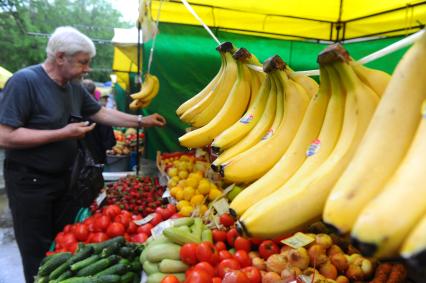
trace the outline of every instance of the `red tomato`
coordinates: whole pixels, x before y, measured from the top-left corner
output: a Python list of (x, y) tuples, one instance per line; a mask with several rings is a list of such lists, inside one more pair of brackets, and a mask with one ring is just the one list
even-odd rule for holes
[(234, 246), (234, 248), (237, 250), (243, 250), (247, 252), (250, 252), (251, 250), (251, 244), (250, 240), (247, 239), (243, 237), (239, 236), (235, 239)]
[(170, 218), (174, 213), (170, 210), (167, 208), (159, 207), (158, 206), (155, 210), (156, 213), (160, 214), (163, 220), (166, 220)]
[(223, 280), (219, 277), (213, 277), (212, 279), (212, 283), (221, 283), (222, 281)]
[(237, 270), (235, 270), (226, 273), (222, 281), (222, 283), (246, 283), (250, 282), (246, 274), (241, 271)]
[(135, 235), (131, 236), (131, 241), (133, 242), (140, 243), (144, 243), (148, 238), (148, 236), (144, 233), (139, 233), (137, 234), (133, 234)]
[(226, 213), (225, 213), (220, 216), (220, 223), (226, 227), (229, 227), (233, 225), (234, 223), (234, 219), (230, 214)]
[(82, 241), (82, 242), (86, 241), (89, 235), (89, 230), (86, 224), (81, 223), (77, 223), (74, 229), (74, 234), (78, 241)]
[(163, 221), (161, 214), (157, 213), (155, 213), (153, 214), (154, 218), (149, 222), (154, 226), (155, 226), (161, 222)]
[(174, 213), (170, 218), (171, 219), (175, 219), (183, 217), (178, 213)]
[(102, 213), (108, 216), (112, 219), (114, 219), (115, 216), (120, 214), (121, 212), (120, 206), (112, 204), (114, 205), (109, 205), (104, 208)]
[(148, 224), (145, 224), (137, 228), (137, 232), (140, 233), (142, 232), (143, 233), (147, 234), (149, 237), (151, 234), (151, 230), (153, 227), (154, 226), (150, 223), (146, 223)]
[(63, 236), (62, 241), (61, 243), (63, 247), (69, 249), (67, 248), (77, 242), (77, 240), (74, 234), (69, 232), (70, 233), (64, 233)]
[(110, 216), (102, 215), (96, 219), (95, 222), (95, 227), (96, 231), (101, 232), (105, 231), (111, 222), (111, 221), (109, 217)]
[(227, 243), (232, 247), (234, 247), (234, 243), (236, 239), (239, 235), (236, 229), (234, 228), (230, 229), (227, 233)]
[(257, 246), (261, 244), (263, 240), (262, 239), (254, 238), (250, 238), (251, 243)]
[(251, 260), (247, 252), (243, 250), (237, 250), (234, 255), (234, 258), (240, 263), (241, 267), (251, 266)]
[(206, 271), (211, 277), (215, 276), (215, 269), (210, 263), (203, 261), (198, 263), (194, 266), (194, 270), (196, 270), (198, 269)]
[(185, 283), (210, 283), (212, 279), (212, 278), (206, 271), (198, 269), (198, 270), (193, 269), (188, 275), (185, 281)]
[(229, 251), (225, 250), (220, 250), (222, 251), (219, 251), (220, 262), (221, 261), (225, 259), (232, 259), (233, 257), (233, 256)]
[(96, 243), (103, 242), (109, 239), (107, 235), (105, 233), (101, 232), (96, 232), (91, 234), (88, 239), (92, 240), (91, 241), (91, 243)]
[(66, 232), (59, 232), (55, 238), (55, 240), (56, 244), (64, 242), (63, 241), (63, 237), (65, 233)]
[(198, 245), (195, 243), (187, 243), (182, 246), (180, 250), (180, 259), (185, 263), (189, 265), (195, 265), (198, 261), (196, 253), (197, 247)]
[(180, 282), (177, 278), (176, 276), (172, 275), (168, 275), (162, 279), (161, 283), (178, 283)]
[(106, 231), (106, 234), (111, 238), (118, 236), (122, 236), (125, 232), (125, 228), (123, 224), (118, 222), (112, 222), (108, 227)]
[(176, 207), (175, 205), (168, 203), (170, 204), (167, 204), (166, 208), (172, 212), (172, 215), (176, 213), (177, 212)]
[(250, 266), (244, 267), (241, 271), (245, 273), (248, 278), (250, 283), (261, 283), (261, 272), (256, 267)]
[(78, 242), (75, 242), (71, 243), (66, 247), (67, 251), (72, 252), (70, 253), (74, 253), (77, 250), (78, 246)]
[(95, 219), (94, 217), (90, 217), (88, 218), (82, 222), (87, 225), (89, 232), (93, 232), (95, 231), (94, 222), (95, 224)]
[(69, 224), (65, 226), (63, 230), (63, 232), (67, 233), (72, 232), (73, 225)]
[(127, 233), (131, 234), (135, 234), (137, 232), (138, 226), (132, 221), (130, 221), (128, 226), (127, 229)]
[(217, 229), (213, 229), (212, 232), (212, 234), (214, 242), (218, 242), (220, 241), (224, 242), (226, 241), (226, 237), (227, 235), (226, 231), (219, 230)]
[(215, 243), (215, 246), (218, 251), (226, 250), (227, 248), (225, 243), (221, 241), (219, 241)]
[(264, 240), (259, 246), (259, 255), (266, 260), (270, 255), (279, 253), (280, 251), (278, 245), (271, 240)]
[(130, 221), (131, 221), (131, 216), (129, 216), (125, 214), (123, 214), (124, 211), (122, 211), (122, 213), (114, 217), (114, 222), (116, 222), (120, 223), (124, 225), (124, 226), (126, 230), (128, 226)]
[(213, 244), (210, 242), (206, 241), (199, 244), (198, 245), (196, 249), (196, 256), (199, 261), (206, 261), (212, 264), (212, 265), (216, 265), (219, 261), (219, 255)]
[(225, 274), (226, 273), (233, 270), (239, 270), (241, 267), (239, 263), (236, 259), (225, 259), (221, 261), (217, 267), (217, 273), (219, 277), (223, 278)]

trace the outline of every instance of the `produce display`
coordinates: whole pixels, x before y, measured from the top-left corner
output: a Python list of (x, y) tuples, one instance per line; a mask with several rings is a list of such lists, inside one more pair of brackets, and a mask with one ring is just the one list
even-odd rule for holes
[[(309, 77), (296, 73), (276, 54), (262, 63), (247, 50), (226, 42), (217, 47), (222, 63), (217, 74), (202, 90), (180, 106), (175, 112), (182, 121), (192, 126), (192, 130), (178, 138), (181, 145), (192, 149), (187, 152), (157, 153), (157, 163), (160, 173), (158, 177), (128, 176), (105, 186), (102, 197), (91, 206), (92, 215), (64, 228), (55, 238), (55, 249), (47, 254), (40, 266), (36, 282), (64, 283), (95, 282), (198, 283), (401, 283), (416, 282), (409, 272), (424, 272), (426, 248), (426, 203), (422, 193), (426, 193), (424, 166), (426, 162), (426, 80), (418, 78), (426, 76), (426, 32), (406, 53), (391, 76), (381, 71), (369, 68), (355, 61), (340, 44), (331, 45), (318, 55), (320, 73), (319, 84)], [(147, 74), (139, 92), (132, 95), (131, 109), (145, 108), (158, 93), (159, 83), (155, 76)], [(135, 134), (133, 128), (115, 133), (119, 143), (134, 146)], [(119, 148), (114, 151), (120, 155), (129, 149)]]
[[(132, 128), (118, 128), (114, 130), (114, 134), (116, 141), (116, 145), (112, 149), (107, 151), (107, 155), (127, 155), (136, 150), (137, 140), (137, 133), (136, 129)], [(140, 141), (140, 145), (143, 145), (144, 133), (139, 133)], [(143, 146), (140, 146), (139, 150), (142, 152), (143, 150)]]
[(142, 266), (139, 261), (139, 256), (143, 249), (142, 245), (131, 244), (126, 242), (122, 236), (119, 236), (103, 242), (94, 244), (80, 244), (74, 254), (67, 252), (62, 252), (47, 256), (42, 262), (39, 268), (35, 281), (36, 283), (53, 282), (75, 283), (80, 282), (96, 282), (100, 283), (115, 282), (140, 282), (140, 275), (142, 270)]
[[(162, 206), (162, 198), (165, 188), (159, 184), (158, 177), (144, 177), (128, 176), (130, 177), (123, 178), (111, 184), (107, 184), (104, 190), (106, 194), (105, 204), (116, 204), (120, 206), (120, 208), (128, 211), (134, 214), (138, 214), (144, 217), (155, 211), (156, 208)], [(97, 210), (97, 206), (94, 202), (91, 207), (92, 211)]]
[(133, 100), (129, 105), (130, 110), (137, 110), (148, 107), (152, 101), (157, 95), (159, 91), (160, 87), (160, 83), (158, 79), (155, 75), (148, 73), (144, 74), (144, 80), (141, 86), (141, 90), (136, 93), (131, 94), (130, 96)]

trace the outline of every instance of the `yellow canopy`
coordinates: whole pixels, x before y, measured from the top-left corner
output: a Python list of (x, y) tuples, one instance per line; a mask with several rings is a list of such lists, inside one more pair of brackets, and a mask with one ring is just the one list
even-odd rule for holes
[(0, 66), (0, 89), (2, 89), (7, 81), (12, 75), (13, 74), (4, 68)]
[[(189, 2), (193, 8), (208, 26), (230, 31), (277, 38), (305, 39), (335, 41), (340, 41), (367, 37), (405, 35), (421, 29), (426, 23), (426, 1), (414, 0), (380, 0), (376, 1), (368, 0), (271, 0), (264, 1), (251, 0), (190, 0)], [(198, 21), (194, 18), (179, 0), (171, 0), (162, 2), (160, 21), (174, 23), (194, 25), (199, 25)], [(157, 19), (160, 0), (152, 0), (151, 10), (153, 18)]]

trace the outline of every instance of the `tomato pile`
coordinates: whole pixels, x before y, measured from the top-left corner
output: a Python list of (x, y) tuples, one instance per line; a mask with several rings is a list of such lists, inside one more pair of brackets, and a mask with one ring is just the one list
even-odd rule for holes
[(158, 207), (152, 215), (152, 219), (147, 223), (140, 226), (135, 223), (135, 220), (142, 220), (141, 214), (136, 215), (126, 210), (122, 210), (119, 205), (107, 205), (90, 217), (79, 223), (66, 225), (63, 231), (57, 234), (55, 241), (55, 249), (54, 253), (67, 251), (74, 253), (77, 248), (79, 242), (88, 243), (99, 243), (118, 236), (123, 236), (127, 242), (144, 243), (151, 234), (151, 229), (161, 222), (171, 217), (177, 217), (176, 213), (176, 209), (171, 203), (165, 207)]
[[(107, 205), (112, 204), (117, 204), (120, 208), (135, 214), (139, 214), (144, 217), (149, 214), (153, 213), (156, 209), (162, 205), (162, 196), (166, 187), (160, 186), (158, 178), (129, 176), (130, 177), (123, 178), (114, 183), (106, 185), (106, 192), (107, 196), (105, 201)], [(94, 211), (98, 208), (95, 203), (91, 205), (91, 210)]]

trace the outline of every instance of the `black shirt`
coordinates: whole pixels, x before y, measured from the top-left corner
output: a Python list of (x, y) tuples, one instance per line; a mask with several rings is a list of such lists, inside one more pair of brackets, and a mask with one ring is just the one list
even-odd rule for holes
[[(35, 65), (23, 69), (14, 74), (8, 81), (0, 97), (0, 123), (15, 128), (23, 127), (34, 129), (57, 129), (62, 128), (67, 125), (70, 115), (83, 116), (89, 116), (94, 114), (99, 111), (101, 107), (79, 83), (67, 83), (64, 87), (60, 86), (50, 78), (41, 65)], [(10, 149), (6, 150), (6, 159), (30, 166), (44, 172), (53, 173), (61, 172), (69, 169), (73, 162), (76, 155), (77, 145), (76, 140), (63, 140), (31, 148), (23, 149)]]

